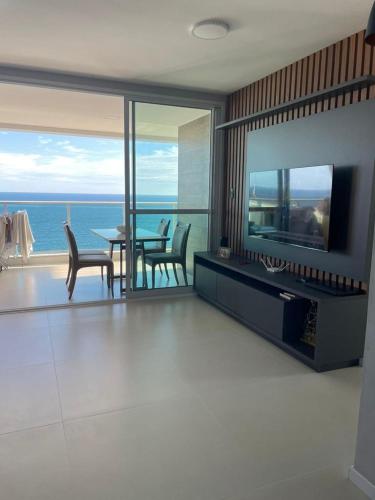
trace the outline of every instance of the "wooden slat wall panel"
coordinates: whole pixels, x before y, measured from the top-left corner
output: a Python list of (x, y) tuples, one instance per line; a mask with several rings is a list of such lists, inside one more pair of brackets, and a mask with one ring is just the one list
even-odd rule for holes
[[(316, 91), (368, 74), (375, 74), (375, 48), (364, 44), (364, 31), (361, 31), (273, 73), (241, 89), (229, 96), (228, 103), (228, 121), (304, 96)], [(350, 92), (343, 96), (327, 99), (321, 102), (304, 106), (231, 129), (227, 131), (226, 181), (225, 230), (229, 240), (229, 244), (235, 253), (253, 260), (259, 260), (261, 256), (254, 252), (245, 252), (243, 244), (242, 224), (246, 153), (246, 139), (248, 131), (265, 127), (339, 107), (348, 104), (375, 97), (375, 85), (368, 89)], [(304, 274), (308, 276), (317, 276), (324, 280), (346, 282), (356, 286), (363, 286), (355, 282), (349, 277), (332, 275), (324, 270), (308, 269), (303, 266), (290, 262), (290, 271), (297, 274)], [(276, 258), (272, 261), (280, 263)]]

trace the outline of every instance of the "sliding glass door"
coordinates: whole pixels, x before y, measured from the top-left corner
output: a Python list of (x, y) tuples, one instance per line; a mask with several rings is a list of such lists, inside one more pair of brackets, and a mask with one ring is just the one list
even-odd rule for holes
[(126, 216), (129, 229), (127, 237), (126, 248), (131, 248), (132, 252), (126, 252), (126, 267), (132, 271), (127, 274), (127, 291), (131, 292), (189, 286), (193, 280), (193, 252), (207, 250), (209, 244), (211, 168), (211, 110), (127, 101), (125, 105), (128, 112), (129, 140), (126, 153)]

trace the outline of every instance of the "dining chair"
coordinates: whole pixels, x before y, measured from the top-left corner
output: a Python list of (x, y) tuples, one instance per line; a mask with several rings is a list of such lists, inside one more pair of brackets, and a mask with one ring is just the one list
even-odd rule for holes
[(146, 264), (152, 267), (152, 288), (155, 288), (155, 269), (156, 265), (172, 263), (177, 286), (179, 282), (176, 269), (176, 264), (181, 265), (186, 286), (188, 285), (186, 269), (186, 255), (188, 238), (191, 226), (191, 224), (185, 224), (178, 221), (173, 235), (171, 252), (163, 252), (146, 254), (144, 258)]
[[(99, 250), (88, 250), (84, 249), (86, 250), (78, 250), (78, 252), (79, 256), (90, 255), (106, 255), (105, 251)], [(69, 258), (68, 271), (65, 283), (68, 284), (70, 277), (72, 269), (72, 264), (70, 254), (69, 252)], [(104, 279), (103, 272), (103, 266), (101, 266), (101, 276), (102, 280)], [(67, 221), (62, 224), (67, 224)]]
[[(144, 244), (144, 255), (156, 253), (162, 253), (166, 252), (167, 239), (162, 240), (162, 241), (151, 244)], [(162, 218), (158, 226), (156, 231), (160, 236), (167, 237), (168, 235), (170, 224), (171, 221), (166, 219)], [(166, 263), (164, 263), (164, 266), (167, 277), (169, 279), (168, 269)], [(162, 273), (161, 262), (159, 265), (160, 272)]]
[(64, 229), (68, 243), (69, 255), (69, 264), (71, 269), (70, 274), (71, 274), (68, 287), (69, 297), (69, 301), (72, 297), (75, 286), (77, 274), (79, 270), (83, 268), (96, 267), (107, 268), (107, 285), (111, 292), (113, 298), (113, 287), (114, 265), (112, 259), (104, 253), (102, 254), (80, 254), (79, 252), (74, 234), (68, 223), (64, 223)]

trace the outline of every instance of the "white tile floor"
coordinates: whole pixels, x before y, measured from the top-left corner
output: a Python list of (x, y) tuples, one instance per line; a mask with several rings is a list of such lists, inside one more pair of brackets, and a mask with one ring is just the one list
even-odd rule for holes
[[(11, 267), (7, 270), (0, 272), (0, 312), (10, 310), (58, 305), (64, 305), (70, 303), (83, 303), (107, 300), (111, 300), (112, 296), (106, 285), (106, 281), (102, 282), (99, 268), (83, 269), (79, 271), (73, 296), (71, 301), (68, 300), (68, 293), (65, 283), (67, 268), (66, 263), (56, 265)], [(156, 271), (156, 288), (176, 287), (177, 285), (171, 268), (168, 281), (164, 272)], [(119, 280), (115, 280), (114, 289), (114, 295), (115, 299), (124, 297), (120, 294)], [(180, 286), (183, 286), (183, 276), (180, 270), (178, 274)], [(138, 272), (138, 286), (142, 286), (142, 274)], [(151, 272), (147, 271), (148, 283), (151, 287)], [(192, 284), (192, 277), (188, 275), (189, 284)], [(116, 261), (116, 274), (119, 266)]]
[(359, 400), (361, 369), (353, 368), (318, 375), (197, 297), (186, 298), (140, 301), (122, 304), (0, 316), (0, 500), (271, 500), (358, 500), (366, 498), (347, 479), (347, 470), (353, 459)]

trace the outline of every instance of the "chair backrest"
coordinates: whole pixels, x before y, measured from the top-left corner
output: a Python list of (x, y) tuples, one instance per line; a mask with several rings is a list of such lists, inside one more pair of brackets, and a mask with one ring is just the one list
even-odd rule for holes
[(64, 229), (66, 236), (68, 244), (69, 254), (73, 262), (74, 263), (78, 261), (78, 250), (76, 240), (74, 234), (71, 229), (69, 224), (66, 221), (64, 224)]
[[(157, 233), (161, 236), (163, 236), (167, 237), (168, 235), (170, 224), (170, 220), (167, 220), (163, 218), (160, 222), (157, 229)], [(166, 252), (166, 247), (167, 241), (165, 240), (160, 242), (160, 248), (162, 252)]]
[(172, 252), (178, 256), (183, 260), (187, 259), (186, 258), (187, 243), (190, 229), (192, 224), (186, 224), (178, 222), (175, 229), (172, 242)]

